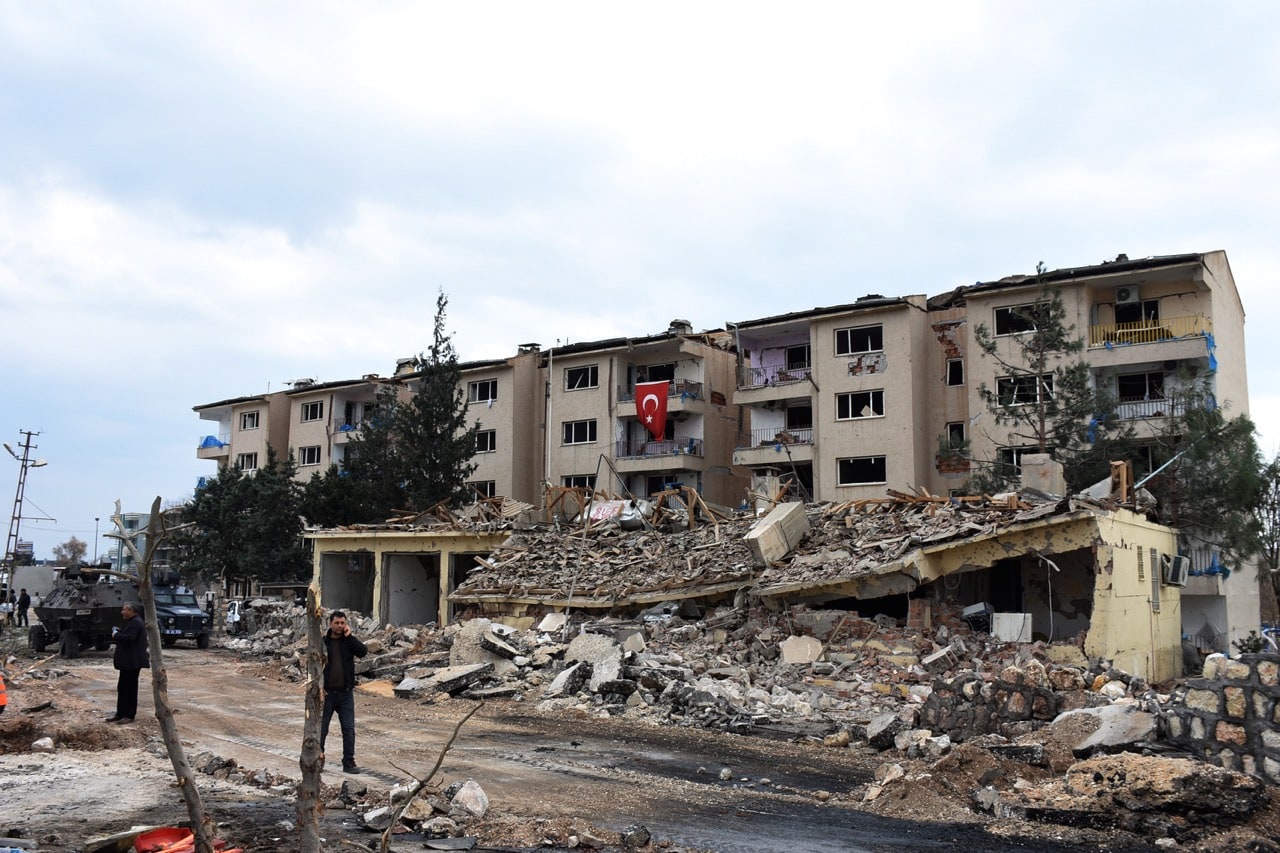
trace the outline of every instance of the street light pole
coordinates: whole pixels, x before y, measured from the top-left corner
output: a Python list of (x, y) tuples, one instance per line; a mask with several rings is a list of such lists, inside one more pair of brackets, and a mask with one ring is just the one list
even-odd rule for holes
[(98, 562), (99, 522), (100, 517), (95, 517), (95, 526), (94, 549), (93, 564), (96, 566)]
[(22, 445), (22, 456), (18, 455), (8, 443), (3, 444), (4, 449), (20, 463), (20, 471), (3, 561), (0, 565), (0, 580), (6, 588), (11, 588), (16, 558), (27, 472), (29, 468), (42, 467), (48, 463), (44, 460), (31, 460), (31, 451), (36, 448), (31, 439), (40, 432), (20, 430), (25, 439)]

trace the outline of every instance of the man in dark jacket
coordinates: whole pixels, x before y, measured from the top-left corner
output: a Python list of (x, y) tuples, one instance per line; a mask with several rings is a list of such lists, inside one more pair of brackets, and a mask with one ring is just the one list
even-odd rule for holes
[(142, 669), (149, 666), (148, 641), (144, 623), (134, 604), (125, 602), (120, 610), (125, 624), (114, 632), (115, 651), (113, 660), (114, 666), (119, 672), (117, 688), (117, 708), (114, 716), (106, 719), (108, 723), (126, 724), (133, 722), (137, 712), (139, 676)]
[(29, 626), (28, 616), (28, 612), (31, 602), (30, 596), (25, 588), (22, 588), (18, 597), (16, 613), (17, 617), (17, 625), (20, 627)]
[(367, 655), (367, 647), (352, 634), (344, 611), (335, 611), (330, 615), (329, 629), (324, 638), (325, 647), (324, 680), (323, 687), (324, 703), (321, 723), (320, 746), (323, 755), (329, 726), (334, 712), (338, 714), (343, 744), (343, 773), (358, 774), (360, 770), (355, 761), (355, 726), (354, 703), (355, 671), (354, 659)]

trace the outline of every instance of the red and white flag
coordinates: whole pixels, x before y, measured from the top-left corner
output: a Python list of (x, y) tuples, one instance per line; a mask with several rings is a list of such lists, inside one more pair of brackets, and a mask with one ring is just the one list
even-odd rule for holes
[(656, 440), (663, 440), (665, 433), (669, 381), (637, 383), (635, 389), (636, 414), (642, 424)]

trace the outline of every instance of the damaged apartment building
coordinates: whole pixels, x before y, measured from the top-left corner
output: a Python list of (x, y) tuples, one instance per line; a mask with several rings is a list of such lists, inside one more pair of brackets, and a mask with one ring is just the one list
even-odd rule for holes
[[(876, 601), (906, 611), (922, 598), (978, 605), (994, 614), (1030, 614), (1030, 632), (1041, 637), (1108, 636), (1141, 608), (1148, 631), (1146, 672), (1164, 671), (1152, 650), (1173, 648), (1182, 634), (1218, 651), (1258, 626), (1257, 592), (1251, 570), (1224, 574), (1213, 542), (1189, 541), (1124, 507), (1057, 510), (1032, 525), (1070, 534), (1070, 546), (1031, 537), (1022, 545), (979, 545), (981, 533), (921, 545), (920, 577), (908, 583), (872, 568), (892, 563), (884, 547), (860, 557), (868, 572), (814, 585), (793, 576), (840, 560), (802, 547), (781, 568), (727, 559), (756, 518), (781, 502), (873, 506), (891, 493), (927, 498), (934, 515), (956, 512), (966, 530), (978, 504), (945, 500), (965, 496), (970, 457), (1019, 464), (1030, 448), (1014, 446), (988, 413), (977, 389), (1007, 380), (976, 345), (974, 329), (982, 323), (1001, 341), (1022, 333), (1017, 310), (1035, 300), (1044, 281), (1058, 286), (1095, 382), (1112, 390), (1139, 435), (1154, 435), (1162, 419), (1174, 416), (1169, 398), (1180, 376), (1206, 376), (1229, 414), (1248, 414), (1243, 311), (1224, 251), (1135, 259), (1126, 258), (967, 285), (935, 296), (866, 296), (841, 305), (725, 323), (723, 329), (699, 332), (681, 319), (659, 334), (550, 347), (522, 344), (511, 358), (461, 364), (470, 421), (480, 421), (473, 486), (479, 495), (529, 504), (521, 523), (451, 528), (317, 531), (310, 536), (326, 605), (350, 607), (388, 620), (447, 621), (467, 612), (508, 606), (492, 596), (543, 608), (639, 607), (684, 598), (678, 591), (710, 581), (716, 593), (759, 595), (766, 600)], [(381, 386), (391, 383), (410, 394), (415, 380), (408, 361), (390, 376), (338, 382), (298, 381), (288, 390), (196, 406), (197, 414), (217, 426), (196, 449), (199, 457), (252, 470), (270, 447), (294, 455), (300, 479), (343, 460), (345, 445)], [(725, 539), (702, 544), (718, 558), (701, 576), (697, 551), (684, 556), (683, 568), (697, 583), (667, 577), (660, 565), (672, 545), (652, 543), (623, 562), (627, 585), (574, 581), (571, 599), (562, 582), (573, 537), (534, 549), (545, 577), (500, 583), (487, 593), (475, 585), (501, 570), (539, 571), (502, 557), (508, 537), (530, 535), (573, 501), (580, 515), (594, 501), (664, 496), (683, 503), (702, 537), (716, 530)], [(868, 514), (891, 526), (895, 513)], [(904, 527), (896, 535), (909, 542), (918, 534)], [(1049, 520), (1082, 512), (1071, 524)], [(968, 456), (947, 451), (964, 444)]]

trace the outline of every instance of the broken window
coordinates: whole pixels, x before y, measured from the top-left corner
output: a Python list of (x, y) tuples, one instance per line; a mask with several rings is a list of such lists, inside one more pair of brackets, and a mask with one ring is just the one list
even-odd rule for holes
[(493, 401), (497, 399), (497, 379), (488, 379), (471, 382), (468, 385), (468, 403)]
[(1036, 307), (1034, 303), (1021, 305), (996, 308), (994, 314), (996, 335), (1012, 335), (1035, 331), (1034, 312)]
[(1138, 324), (1154, 322), (1160, 320), (1159, 300), (1146, 300), (1137, 302), (1116, 304), (1114, 309), (1116, 324), (1127, 323), (1134, 323)]
[(323, 419), (323, 401), (315, 401), (302, 404), (301, 412), (301, 422), (313, 422)]
[(565, 390), (576, 390), (594, 388), (598, 387), (598, 365), (593, 364), (588, 366), (567, 368), (565, 372)]
[(654, 495), (670, 489), (677, 488), (682, 484), (677, 480), (673, 480), (661, 475), (655, 475), (646, 477), (646, 495)]
[(258, 465), (258, 454), (256, 453), (244, 453), (238, 454), (236, 464), (238, 469), (242, 471), (252, 471), (257, 469)]
[(568, 488), (594, 489), (595, 479), (594, 475), (581, 474), (579, 475), (568, 475), (562, 477), (562, 485)]
[(594, 443), (597, 439), (597, 422), (594, 418), (589, 420), (567, 421), (563, 423), (563, 444), (569, 445), (574, 444)]
[(321, 464), (321, 447), (317, 445), (298, 448), (298, 466), (315, 466)]
[(1021, 474), (1021, 460), (1024, 455), (1044, 452), (1036, 446), (1025, 446), (1023, 447), (1003, 447), (997, 449), (997, 461), (1002, 474)]
[(790, 406), (785, 411), (786, 427), (789, 429), (807, 429), (812, 428), (813, 424), (812, 409), (812, 405), (807, 404)]
[(945, 425), (947, 441), (949, 449), (955, 450), (963, 447), (967, 439), (966, 430), (966, 424), (963, 420), (959, 422), (949, 422)]
[(964, 366), (963, 359), (948, 359), (946, 363), (946, 384), (949, 386), (958, 386), (964, 384)]
[(882, 389), (867, 391), (836, 394), (837, 414), (837, 420), (845, 420), (884, 416), (884, 393)]
[(786, 369), (791, 370), (797, 370), (811, 367), (810, 358), (810, 346), (806, 344), (787, 347), (785, 351), (785, 359)]
[(883, 351), (883, 326), (877, 325), (837, 329), (835, 333), (835, 351), (837, 356)]
[(1035, 404), (1041, 402), (1047, 402), (1053, 400), (1053, 375), (1046, 373), (1038, 376), (1030, 375), (997, 378), (997, 398), (1000, 405), (1009, 406)]
[(1164, 389), (1164, 374), (1160, 372), (1147, 372), (1143, 373), (1122, 374), (1117, 377), (1117, 392), (1118, 402), (1131, 402), (1149, 400), (1161, 400), (1165, 398)]
[(886, 456), (869, 456), (838, 459), (838, 485), (843, 486), (869, 484), (879, 484), (887, 482), (886, 466)]
[(241, 413), (240, 420), (240, 430), (254, 430), (259, 428), (259, 424), (260, 412), (256, 411), (245, 412)]
[(466, 484), (469, 488), (473, 490), (474, 495), (479, 498), (491, 498), (496, 496), (496, 481), (492, 480), (483, 480), (481, 481), (471, 481)]
[(496, 452), (496, 430), (482, 430), (477, 432), (476, 437), (476, 453), (483, 453)]

